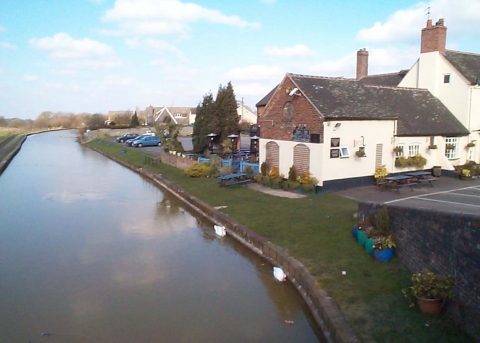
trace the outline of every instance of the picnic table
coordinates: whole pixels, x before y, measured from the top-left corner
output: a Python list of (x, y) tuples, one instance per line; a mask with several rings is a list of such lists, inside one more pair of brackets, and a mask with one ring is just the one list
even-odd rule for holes
[(393, 175), (385, 177), (382, 182), (377, 183), (377, 186), (382, 190), (386, 188), (396, 190), (398, 191), (400, 188), (409, 187), (412, 191), (414, 186), (422, 185), (427, 183), (433, 187), (432, 182), (436, 180), (431, 174), (430, 172), (422, 171), (415, 172), (409, 172), (402, 174)]
[(418, 185), (418, 182), (416, 182), (416, 178), (412, 176), (401, 174), (398, 175), (388, 176), (384, 178), (384, 181), (378, 185), (381, 189), (382, 190), (386, 188), (391, 189), (397, 190), (397, 191), (401, 188), (408, 187), (412, 190), (413, 190), (412, 186)]
[(433, 183), (431, 183), (437, 179), (431, 175), (433, 174), (429, 173), (431, 172), (422, 171), (418, 171), (416, 172), (409, 172), (404, 175), (406, 175), (410, 176), (413, 178), (415, 178), (416, 182), (420, 184), (424, 184), (428, 183), (429, 185), (433, 187)]
[(230, 186), (242, 184), (252, 181), (248, 178), (246, 173), (232, 173), (234, 174), (230, 174), (218, 177), (218, 181), (221, 187), (222, 186)]

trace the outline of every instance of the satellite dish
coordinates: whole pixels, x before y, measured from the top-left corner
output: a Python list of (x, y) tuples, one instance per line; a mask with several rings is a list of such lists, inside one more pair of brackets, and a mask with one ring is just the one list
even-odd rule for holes
[(294, 88), (289, 92), (289, 96), (293, 96), (298, 95), (296, 96), (300, 95), (299, 89), (298, 88)]

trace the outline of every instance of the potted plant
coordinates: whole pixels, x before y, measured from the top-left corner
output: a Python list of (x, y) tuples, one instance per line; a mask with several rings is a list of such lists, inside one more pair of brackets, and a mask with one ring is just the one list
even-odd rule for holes
[(403, 147), (401, 146), (396, 146), (393, 148), (393, 152), (396, 154), (402, 153), (403, 151)]
[(390, 234), (389, 236), (382, 236), (376, 237), (375, 242), (373, 246), (375, 259), (380, 262), (389, 262), (393, 258), (396, 245), (395, 244)]
[(453, 144), (449, 144), (448, 142), (445, 146), (446, 150), (453, 150), (455, 149), (455, 145)]
[(470, 180), (472, 179), (472, 175), (471, 170), (467, 168), (462, 168), (460, 172), (460, 179), (465, 180)]
[(440, 313), (446, 300), (452, 299), (453, 295), (452, 289), (453, 285), (453, 279), (449, 276), (439, 275), (427, 270), (413, 274), (411, 278), (412, 284), (413, 285), (403, 290), (404, 295), (410, 300), (410, 305), (412, 308), (415, 304), (415, 300), (420, 310), (424, 313), (434, 315)]
[(355, 154), (357, 157), (362, 158), (360, 157), (365, 157), (366, 155), (365, 151), (364, 149), (360, 149), (356, 151)]
[(475, 143), (473, 142), (469, 142), (468, 144), (467, 142), (466, 148), (470, 148), (475, 147)]

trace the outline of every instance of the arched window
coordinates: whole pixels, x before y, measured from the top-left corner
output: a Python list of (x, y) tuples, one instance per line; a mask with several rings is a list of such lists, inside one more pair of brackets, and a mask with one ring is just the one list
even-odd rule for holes
[(266, 162), (269, 168), (275, 167), (279, 168), (279, 145), (276, 143), (271, 141), (266, 144)]
[(296, 171), (297, 175), (304, 175), (308, 173), (309, 173), (310, 159), (310, 151), (308, 147), (306, 145), (302, 144), (297, 144), (294, 148), (293, 164)]

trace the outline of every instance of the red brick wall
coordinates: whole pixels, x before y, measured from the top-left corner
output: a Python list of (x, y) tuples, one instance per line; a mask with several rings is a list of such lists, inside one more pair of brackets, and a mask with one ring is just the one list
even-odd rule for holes
[(434, 51), (444, 52), (446, 47), (446, 33), (447, 29), (444, 25), (442, 18), (433, 27), (431, 24), (431, 20), (428, 20), (427, 27), (422, 29), (421, 38), (421, 53), (433, 52)]
[(169, 154), (162, 149), (160, 153), (162, 163), (166, 163), (167, 164), (183, 170), (187, 169), (189, 167), (193, 164), (196, 163), (196, 160), (191, 159), (177, 156)]
[[(323, 143), (323, 120), (315, 109), (303, 95), (297, 96), (289, 96), (289, 92), (295, 87), (293, 83), (287, 75), (283, 80), (262, 112), (258, 119), (258, 123), (260, 126), (260, 136), (263, 138), (281, 140), (291, 140), (293, 131), (296, 126), (305, 125), (311, 134), (320, 134), (320, 142)], [(293, 106), (293, 117), (289, 121), (284, 115), (284, 106), (290, 100)]]

